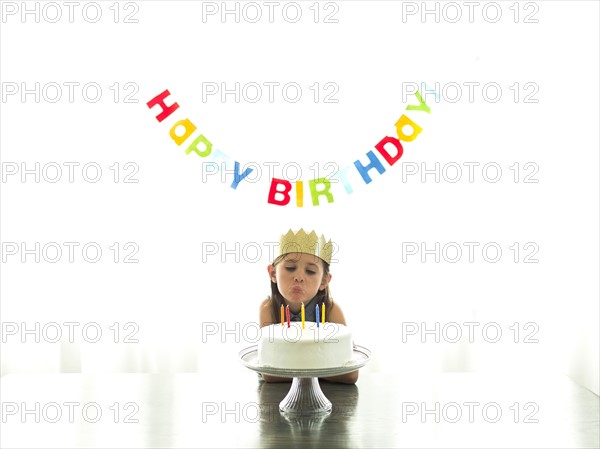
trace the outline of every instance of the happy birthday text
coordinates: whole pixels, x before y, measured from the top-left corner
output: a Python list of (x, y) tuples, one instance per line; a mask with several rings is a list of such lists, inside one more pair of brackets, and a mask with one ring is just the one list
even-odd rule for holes
[[(202, 133), (193, 137), (198, 129), (187, 117), (176, 122), (169, 130), (170, 138), (179, 146), (187, 144), (185, 151), (187, 155), (194, 153), (198, 156), (205, 159), (206, 163), (214, 164), (219, 159), (229, 165), (231, 158), (219, 150), (213, 148), (213, 143)], [(422, 130), (420, 126), (403, 113), (395, 124), (397, 137), (386, 136), (373, 147), (391, 168), (403, 155), (404, 150), (401, 141), (408, 142), (415, 140)], [(339, 181), (347, 194), (352, 194), (354, 190), (347, 176), (352, 172), (357, 172), (364, 183), (369, 184), (373, 181), (369, 173), (374, 170), (381, 174), (386, 173), (386, 168), (374, 151), (370, 150), (366, 154), (367, 164), (358, 159), (353, 164), (342, 168), (332, 177)], [(285, 179), (272, 177), (267, 198), (268, 203), (279, 206), (286, 206), (292, 202), (292, 191), (295, 186), (295, 202), (297, 207), (304, 207), (304, 190), (305, 182), (300, 180), (293, 183)], [(331, 191), (332, 183), (328, 178), (321, 177), (307, 181), (308, 188), (313, 206), (319, 206), (323, 196), (329, 204), (334, 202), (334, 197)], [(179, 104), (175, 102), (168, 106), (165, 101), (170, 95), (169, 89), (164, 91), (147, 102), (147, 106), (151, 109), (156, 106), (160, 107), (161, 111), (156, 118), (160, 124), (179, 108)], [(249, 167), (240, 172), (240, 163), (234, 159), (233, 173), (234, 177), (230, 187), (236, 191), (239, 184), (252, 173), (253, 169)], [(406, 111), (420, 111), (430, 114), (430, 108), (417, 90), (414, 95), (420, 104), (406, 106)]]

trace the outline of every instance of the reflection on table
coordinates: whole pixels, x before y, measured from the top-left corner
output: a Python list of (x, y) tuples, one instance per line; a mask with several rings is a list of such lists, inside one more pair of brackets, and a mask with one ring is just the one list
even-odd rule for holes
[(531, 376), (446, 373), (433, 375), (362, 373), (357, 386), (321, 382), (321, 388), (333, 404), (332, 414), (288, 419), (279, 412), (279, 404), (290, 388), (290, 383), (268, 384), (260, 382), (255, 373), (241, 367), (238, 371), (209, 374), (135, 374), (89, 375), (76, 374), (32, 375), (10, 374), (2, 377), (2, 428), (0, 443), (2, 447), (264, 447), (500, 447), (599, 447), (599, 405), (597, 396), (562, 376)]

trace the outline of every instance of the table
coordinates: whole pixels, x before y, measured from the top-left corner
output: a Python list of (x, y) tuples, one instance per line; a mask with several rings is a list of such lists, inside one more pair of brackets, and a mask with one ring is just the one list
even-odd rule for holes
[(280, 415), (278, 405), (289, 389), (289, 384), (266, 384), (259, 381), (255, 372), (241, 368), (230, 372), (157, 374), (9, 374), (1, 378), (2, 426), (0, 441), (2, 447), (50, 448), (89, 447), (262, 447), (266, 448), (297, 447), (537, 447), (541, 448), (599, 447), (599, 397), (561, 375), (533, 374), (499, 374), (451, 373), (425, 374), (362, 373), (357, 385), (344, 385), (321, 382), (322, 390), (333, 403), (333, 413), (323, 417), (310, 417), (289, 421)]

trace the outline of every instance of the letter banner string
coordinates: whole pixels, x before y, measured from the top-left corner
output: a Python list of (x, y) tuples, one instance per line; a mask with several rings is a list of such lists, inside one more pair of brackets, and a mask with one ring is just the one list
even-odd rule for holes
[[(365, 184), (371, 183), (372, 169), (381, 174), (386, 173), (386, 167), (382, 160), (390, 167), (400, 160), (403, 155), (404, 150), (402, 142), (413, 142), (422, 131), (422, 127), (406, 115), (402, 114), (395, 124), (396, 132), (396, 137), (386, 136), (374, 145), (375, 151), (371, 150), (367, 152), (365, 156), (355, 160), (353, 164), (339, 170), (331, 177), (343, 186), (346, 194), (352, 194), (354, 190), (347, 176), (352, 172), (357, 173)], [(198, 129), (187, 117), (176, 122), (169, 130), (169, 135), (177, 146), (184, 145), (186, 154), (194, 153), (213, 165), (214, 173), (218, 171), (217, 160), (228, 162), (232, 161), (229, 156), (217, 149), (213, 150), (213, 144), (202, 133), (193, 138), (191, 137)], [(270, 181), (270, 187), (267, 193), (267, 202), (272, 205), (285, 206), (291, 203), (294, 196), (296, 207), (304, 207), (305, 181), (297, 181), (293, 183), (287, 180), (272, 177)], [(334, 203), (334, 197), (331, 191), (332, 184), (331, 180), (325, 177), (307, 180), (309, 196), (313, 206), (319, 206), (321, 202)], [(179, 109), (179, 103), (173, 102), (170, 106), (165, 103), (170, 94), (169, 90), (165, 90), (146, 103), (149, 109), (157, 107), (161, 110), (155, 117), (160, 124)], [(255, 170), (249, 167), (241, 171), (239, 162), (234, 159), (233, 180), (230, 186), (234, 190)], [(417, 89), (414, 94), (419, 104), (406, 106), (406, 111), (419, 111), (430, 115), (430, 109)], [(295, 196), (291, 193), (295, 187)]]

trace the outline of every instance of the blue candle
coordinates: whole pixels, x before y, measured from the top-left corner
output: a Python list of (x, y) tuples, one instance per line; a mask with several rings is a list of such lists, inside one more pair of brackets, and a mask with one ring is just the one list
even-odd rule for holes
[(316, 324), (317, 328), (319, 327), (320, 317), (320, 313), (319, 306), (318, 303), (315, 307), (316, 311)]

